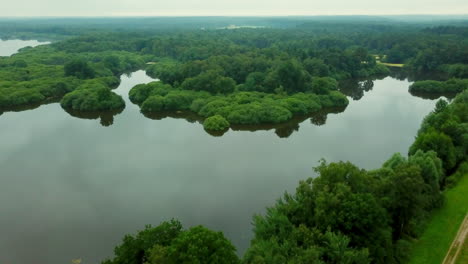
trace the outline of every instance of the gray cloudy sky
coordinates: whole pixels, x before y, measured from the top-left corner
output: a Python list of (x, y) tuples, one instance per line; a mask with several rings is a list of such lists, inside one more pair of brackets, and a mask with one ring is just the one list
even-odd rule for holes
[(372, 0), (276, 0), (156, 0), (1, 0), (0, 17), (13, 16), (114, 16), (189, 15), (332, 15), (355, 14), (468, 14), (468, 0), (388, 0), (384, 1)]

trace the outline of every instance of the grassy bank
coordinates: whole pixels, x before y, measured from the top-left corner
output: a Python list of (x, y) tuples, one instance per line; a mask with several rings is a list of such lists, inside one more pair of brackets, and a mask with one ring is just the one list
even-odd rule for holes
[[(425, 231), (421, 237), (414, 244), (409, 264), (440, 264), (443, 260), (468, 210), (468, 196), (466, 195), (468, 192), (468, 175), (464, 175), (455, 187), (446, 191), (445, 194), (446, 202), (443, 207), (433, 212), (431, 219), (427, 226)], [(460, 258), (467, 258), (467, 245), (466, 241), (464, 247), (465, 252), (460, 255)]]

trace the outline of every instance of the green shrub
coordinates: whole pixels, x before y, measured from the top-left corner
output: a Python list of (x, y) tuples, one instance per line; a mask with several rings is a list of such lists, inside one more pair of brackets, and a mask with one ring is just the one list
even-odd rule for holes
[(413, 93), (417, 92), (430, 93), (458, 93), (463, 91), (468, 88), (468, 79), (451, 79), (443, 82), (439, 81), (428, 80), (424, 81), (418, 81), (414, 83), (409, 87), (409, 91)]
[(230, 127), (230, 123), (222, 116), (218, 115), (214, 115), (214, 116), (209, 117), (204, 121), (203, 125), (206, 130), (221, 131), (226, 130)]
[(161, 82), (150, 82), (152, 83), (145, 84), (141, 84), (137, 85), (130, 90), (129, 93), (129, 98), (132, 103), (138, 104), (142, 104), (149, 96), (154, 95), (166, 96), (173, 88), (169, 85)]
[(336, 90), (338, 86), (338, 82), (334, 79), (329, 77), (314, 77), (312, 81), (312, 91), (317, 94), (326, 94), (330, 91)]
[(157, 95), (153, 95), (146, 99), (141, 106), (141, 110), (144, 112), (155, 112), (160, 111), (164, 109), (164, 97)]
[(455, 148), (451, 138), (443, 133), (438, 132), (433, 130), (429, 132), (420, 134), (417, 137), (415, 141), (410, 148), (409, 155), (413, 155), (419, 150), (426, 151), (432, 151), (436, 152), (438, 157), (443, 161), (444, 167), (447, 171), (451, 169), (456, 165), (456, 159)]
[(108, 88), (103, 86), (99, 87), (89, 88), (84, 88), (78, 89), (72, 92), (67, 94), (62, 98), (61, 103), (61, 107), (80, 111), (105, 111), (116, 110), (121, 109), (125, 107), (125, 103), (121, 96), (114, 93)]
[(236, 264), (240, 262), (235, 252), (235, 248), (230, 241), (225, 238), (222, 232), (215, 232), (201, 226), (197, 226), (191, 228), (188, 230), (181, 233), (173, 242), (168, 249), (167, 253), (170, 263), (187, 264), (191, 263), (230, 264)]
[(213, 94), (222, 93), (224, 94), (231, 93), (234, 91), (236, 85), (234, 80), (232, 78), (221, 76), (217, 71), (212, 70), (202, 73), (197, 76), (185, 79), (185, 81), (181, 84), (181, 88), (185, 90), (205, 91), (209, 92)]
[(281, 101), (281, 105), (287, 109), (294, 114), (305, 114), (309, 113), (309, 105), (305, 102), (296, 98), (286, 98)]
[(82, 59), (76, 59), (71, 61), (64, 66), (65, 76), (72, 76), (76, 77), (80, 79), (89, 79), (94, 78), (96, 74), (94, 70), (89, 63)]
[(47, 98), (37, 89), (6, 89), (4, 90), (0, 90), (0, 107), (3, 108), (13, 107), (18, 106), (36, 103), (38, 103), (45, 100)]

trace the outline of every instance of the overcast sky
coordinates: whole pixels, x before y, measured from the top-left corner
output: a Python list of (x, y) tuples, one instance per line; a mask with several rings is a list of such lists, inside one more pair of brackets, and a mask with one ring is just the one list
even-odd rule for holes
[(383, 14), (468, 14), (468, 0), (389, 0), (383, 1), (373, 0), (250, 0), (127, 0), (2, 0), (0, 11), (0, 17), (21, 16), (154, 16), (190, 15), (194, 16), (207, 15), (217, 16), (222, 15), (339, 15), (368, 14), (372, 15)]

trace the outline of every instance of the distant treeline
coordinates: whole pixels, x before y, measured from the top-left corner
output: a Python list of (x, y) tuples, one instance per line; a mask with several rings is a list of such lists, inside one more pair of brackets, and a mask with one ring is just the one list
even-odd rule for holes
[[(329, 107), (342, 107), (347, 105), (347, 99), (337, 91), (336, 81), (354, 78), (368, 78), (389, 73), (388, 69), (376, 61), (376, 56), (387, 62), (406, 63), (405, 70), (425, 73), (435, 71), (442, 72), (446, 77), (463, 78), (467, 77), (468, 49), (464, 27), (448, 26), (429, 28), (414, 23), (408, 28), (387, 19), (370, 17), (350, 18), (345, 17), (335, 20), (302, 20), (298, 18), (273, 18), (269, 19), (245, 18), (242, 23), (260, 21), (274, 23), (287, 22), (296, 25), (285, 30), (281, 28), (201, 29), (182, 28), (174, 31), (148, 31), (144, 29), (129, 32), (119, 19), (92, 18), (82, 25), (76, 24), (80, 19), (56, 19), (12, 21), (2, 19), (0, 26), (10, 27), (11, 33), (25, 26), (36, 28), (35, 34), (49, 29), (51, 33), (66, 36), (77, 34), (79, 36), (56, 42), (50, 45), (24, 49), (14, 56), (0, 60), (0, 112), (63, 98), (62, 107), (75, 111), (115, 111), (124, 107), (123, 100), (111, 92), (103, 90), (115, 88), (122, 73), (144, 68), (150, 76), (160, 79), (163, 85), (155, 90), (153, 85), (135, 87), (134, 94), (140, 93), (140, 101), (135, 101), (145, 113), (172, 110), (190, 110), (206, 118), (216, 115), (223, 118), (214, 119), (222, 123), (243, 124), (276, 123), (283, 122), (296, 115), (307, 114)], [(205, 20), (201, 18), (167, 19), (136, 18), (129, 21), (128, 29), (138, 24), (151, 25), (157, 21), (182, 25), (193, 20), (223, 24), (231, 18)], [(346, 24), (345, 28), (355, 28), (344, 31), (338, 26)], [(101, 26), (89, 31), (96, 24)], [(214, 125), (209, 127), (226, 127)]]

